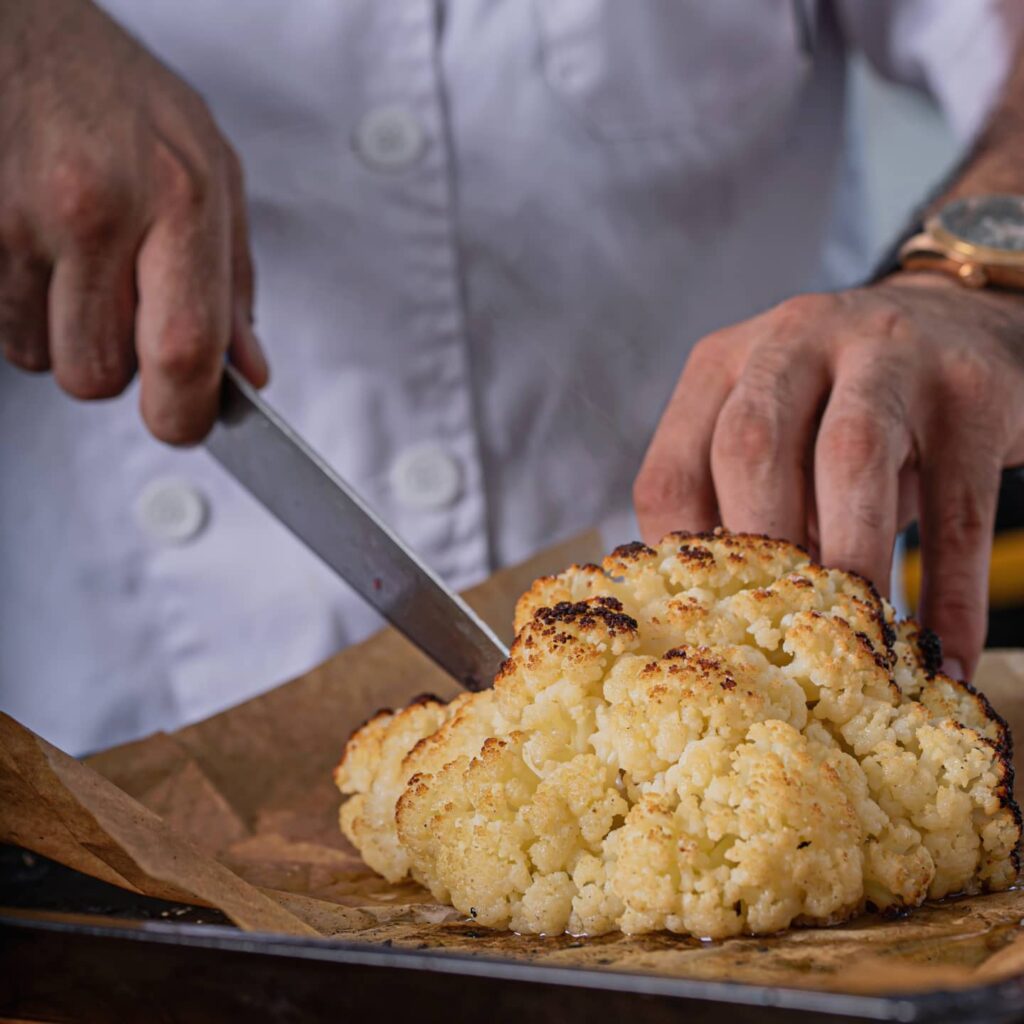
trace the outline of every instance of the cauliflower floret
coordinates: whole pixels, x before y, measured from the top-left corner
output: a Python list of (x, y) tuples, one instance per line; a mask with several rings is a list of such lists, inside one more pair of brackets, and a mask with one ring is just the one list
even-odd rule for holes
[(495, 690), (487, 690), (475, 695), (463, 694), (446, 704), (427, 694), (396, 713), (380, 711), (352, 736), (334, 773), (335, 782), (344, 794), (354, 794), (340, 807), (340, 830), (359, 851), (367, 865), (393, 883), (411, 874), (416, 880), (428, 885), (398, 839), (396, 827), (396, 803), (415, 774), (438, 770), (461, 755), (474, 756), (489, 736), (502, 732), (504, 723), (496, 709)]
[(397, 713), (380, 711), (353, 734), (334, 773), (335, 782), (344, 794), (353, 794), (340, 808), (340, 829), (357, 849), (368, 865), (391, 882), (398, 882), (410, 872), (410, 862), (406, 850), (399, 844), (393, 824), (396, 804), (414, 771), (403, 768), (404, 759), (419, 741), (434, 734), (443, 723), (457, 711), (460, 698), (448, 705), (426, 694)]
[[(532, 771), (524, 757), (524, 733), (514, 732), (502, 739), (489, 738), (476, 758), (460, 757), (435, 775), (415, 775), (397, 805), (398, 837), (414, 858), (436, 898), (446, 901), (484, 925), (538, 933), (561, 933), (567, 926), (576, 890), (569, 877), (582, 855), (599, 855), (604, 839), (629, 808), (617, 785), (616, 771), (592, 754), (582, 754), (552, 767), (545, 778)], [(568, 894), (555, 905), (542, 897), (557, 893)]]
[(939, 671), (942, 659), (939, 641), (935, 634), (918, 626), (912, 619), (895, 624), (895, 681), (905, 695), (921, 702), (935, 720), (950, 719), (958, 721), (992, 742), (1002, 750), (1010, 751), (1008, 730), (1005, 722), (994, 710), (984, 695), (976, 690), (967, 682), (952, 679)]
[(698, 648), (683, 647), (668, 651), (660, 660), (630, 654), (617, 660), (604, 680), (603, 701), (596, 711), (596, 726), (589, 743), (601, 758), (620, 767), (634, 787), (649, 784), (678, 762), (690, 743), (708, 736), (718, 736), (733, 745), (743, 739), (754, 722), (781, 720), (803, 729), (808, 717), (803, 689), (756, 650), (748, 647)]
[(335, 779), (349, 799), (341, 811), (342, 829), (373, 867), (391, 880), (410, 875), (482, 925), (538, 934), (669, 931), (712, 937), (776, 931), (795, 923), (834, 923), (864, 909), (915, 906), (928, 897), (1007, 888), (1016, 878), (1021, 816), (1010, 798), (1009, 735), (982, 695), (939, 672), (936, 640), (911, 622), (897, 623), (891, 607), (862, 578), (818, 566), (792, 544), (720, 531), (706, 535), (670, 534), (656, 549), (635, 543), (618, 549), (599, 566), (579, 566), (537, 581), (516, 606), (517, 641), (491, 689), (444, 705), (432, 700), (374, 718), (351, 738)]
[(718, 937), (745, 932), (770, 932), (784, 928), (794, 920), (838, 921), (862, 905), (862, 827), (853, 802), (845, 791), (834, 761), (845, 756), (833, 747), (808, 739), (790, 724), (773, 720), (752, 724), (744, 741), (735, 747), (715, 735), (691, 744), (667, 774), (663, 794), (648, 793), (632, 808), (617, 839), (617, 859), (611, 882), (626, 906), (619, 926), (628, 934), (659, 929)]

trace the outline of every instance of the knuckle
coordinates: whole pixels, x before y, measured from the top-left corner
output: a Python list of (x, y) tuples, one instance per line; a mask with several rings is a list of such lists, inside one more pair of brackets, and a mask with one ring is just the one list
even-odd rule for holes
[(34, 308), (21, 297), (9, 295), (0, 295), (0, 344), (3, 348), (5, 358), (13, 365), (30, 372), (41, 372), (49, 368), (45, 305), (40, 309)]
[(58, 365), (55, 374), (59, 386), (68, 394), (81, 400), (91, 401), (115, 397), (124, 391), (131, 379), (131, 373), (124, 368), (111, 372), (103, 373), (81, 368), (63, 368)]
[(774, 401), (749, 398), (738, 399), (722, 416), (716, 428), (713, 440), (713, 450), (715, 458), (738, 462), (747, 465), (762, 465), (773, 461), (780, 448), (782, 433), (780, 409)]
[(211, 111), (203, 97), (179, 81), (180, 88), (174, 98), (175, 126), (173, 146), (164, 140), (157, 141), (154, 152), (158, 197), (180, 209), (200, 212), (215, 200), (230, 173), (232, 152), (221, 134)]
[(691, 349), (687, 362), (688, 368), (702, 370), (710, 367), (719, 368), (726, 358), (731, 346), (734, 334), (731, 329), (727, 328), (710, 333), (702, 338)]
[(887, 358), (883, 353), (873, 360), (874, 366), (871, 376), (866, 379), (844, 380), (842, 387), (845, 401), (857, 408), (859, 417), (888, 434), (896, 425), (907, 423), (907, 396), (904, 387), (905, 377)]
[[(43, 346), (27, 346), (17, 341), (9, 341), (5, 339), (3, 343), (4, 358), (11, 364), (29, 373), (43, 373), (50, 369), (50, 361), (47, 349)], [(4, 337), (1, 331), (0, 337)]]
[(751, 351), (750, 358), (744, 369), (744, 376), (751, 385), (758, 389), (766, 389), (778, 394), (787, 382), (787, 373), (794, 363), (804, 357), (803, 352), (788, 339), (782, 339), (768, 335), (759, 339)]
[(30, 321), (24, 304), (19, 297), (0, 295), (0, 336), (6, 344), (16, 347), (21, 347), (34, 342), (33, 332), (29, 328)]
[(807, 293), (788, 298), (771, 309), (771, 316), (776, 327), (783, 329), (799, 327), (831, 318), (835, 313), (838, 303), (836, 297), (823, 293)]
[[(989, 542), (993, 531), (994, 502), (997, 480), (993, 480), (992, 489), (976, 488), (958, 488), (956, 493), (947, 495), (938, 508), (931, 510), (931, 517), (944, 546), (950, 552), (955, 551), (962, 559)], [(964, 573), (966, 579), (968, 574), (965, 568)]]
[(871, 415), (864, 411), (849, 411), (834, 417), (829, 424), (819, 442), (827, 459), (843, 468), (844, 472), (856, 477), (871, 474), (886, 469), (890, 458), (890, 435), (888, 430)]
[[(879, 534), (890, 522), (890, 512), (870, 496), (850, 502), (847, 511), (848, 518), (861, 527), (864, 534)], [(846, 553), (846, 560), (852, 564), (863, 554), (855, 549)], [(878, 579), (874, 582), (883, 582)]]
[(977, 651), (983, 647), (987, 624), (987, 585), (983, 578), (975, 579), (959, 574), (953, 575), (946, 573), (926, 578), (922, 617), (925, 623), (937, 631), (945, 641), (959, 640), (958, 646)]
[(219, 193), (226, 173), (226, 165), (221, 146), (198, 143), (186, 149), (172, 150), (161, 143), (157, 157), (162, 194), (175, 208), (197, 214), (207, 209)]
[(186, 161), (173, 157), (167, 159), (166, 176), (166, 191), (175, 205), (193, 211), (199, 211), (205, 208), (209, 202), (212, 192), (212, 177), (210, 165), (204, 160), (192, 160)]
[(874, 341), (895, 341), (904, 339), (916, 330), (911, 317), (903, 307), (888, 299), (879, 299), (862, 313), (859, 326), (862, 333)]
[(134, 368), (131, 360), (119, 345), (97, 345), (82, 349), (72, 358), (63, 357), (57, 361), (54, 372), (59, 386), (68, 394), (81, 400), (96, 400), (114, 397), (122, 393), (132, 379)]
[(112, 176), (84, 161), (65, 161), (55, 165), (50, 174), (48, 191), (52, 208), (58, 221), (73, 237), (85, 240), (103, 240), (114, 235), (120, 225), (124, 206), (121, 186)]
[(995, 375), (997, 371), (990, 361), (977, 352), (968, 349), (958, 352), (947, 368), (947, 378), (952, 399), (961, 407), (974, 410), (987, 406), (992, 400), (996, 382)]
[(979, 613), (979, 588), (973, 581), (947, 577), (941, 581), (941, 589), (935, 600), (935, 607), (947, 618), (960, 624), (968, 622)]
[(649, 463), (642, 467), (634, 482), (633, 489), (633, 498), (636, 511), (639, 516), (656, 515), (670, 509), (677, 509), (695, 493), (699, 486), (699, 481), (681, 467), (662, 463)]
[(199, 324), (190, 322), (171, 325), (160, 337), (150, 357), (151, 366), (162, 376), (174, 382), (186, 384), (204, 377), (214, 362), (216, 347), (212, 344), (210, 333)]

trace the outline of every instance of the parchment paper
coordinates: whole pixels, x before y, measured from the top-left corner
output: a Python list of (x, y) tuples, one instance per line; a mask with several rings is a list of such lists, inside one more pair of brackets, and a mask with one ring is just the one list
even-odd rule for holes
[[(399, 706), (423, 691), (452, 697), (455, 684), (397, 635), (387, 629), (292, 682), (198, 724), (117, 747), (80, 764), (9, 718), (0, 715), (0, 839), (22, 845), (103, 880), (152, 896), (217, 907), (242, 929), (331, 937), (414, 948), (431, 948), (587, 967), (870, 993), (972, 986), (1024, 973), (1024, 890), (925, 906), (897, 920), (868, 915), (833, 929), (798, 929), (776, 936), (705, 943), (669, 935), (537, 938), (487, 931), (436, 904), (415, 884), (390, 885), (367, 870), (336, 828), (340, 797), (329, 778), (349, 733), (380, 707)], [(536, 576), (600, 557), (598, 536), (589, 533), (497, 575), (466, 596), (485, 618), (508, 637), (515, 599)], [(1024, 742), (1024, 651), (986, 653), (977, 681)]]

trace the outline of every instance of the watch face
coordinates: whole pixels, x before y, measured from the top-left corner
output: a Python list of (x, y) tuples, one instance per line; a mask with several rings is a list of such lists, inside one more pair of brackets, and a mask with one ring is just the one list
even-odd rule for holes
[(1024, 254), (1024, 196), (1004, 195), (992, 195), (971, 197), (953, 202), (942, 209), (938, 215), (939, 224), (948, 232), (970, 245)]

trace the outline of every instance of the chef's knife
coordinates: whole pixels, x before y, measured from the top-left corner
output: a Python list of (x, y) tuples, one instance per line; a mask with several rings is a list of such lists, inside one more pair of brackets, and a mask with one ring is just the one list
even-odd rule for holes
[(507, 651), (489, 627), (391, 532), (344, 481), (264, 402), (233, 367), (225, 367), (219, 417), (205, 444), (209, 451), (262, 504), (389, 621), (467, 689), (476, 691), (490, 685)]

